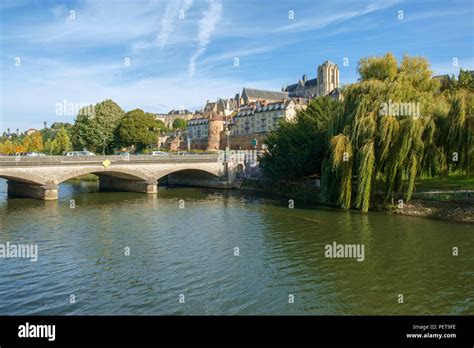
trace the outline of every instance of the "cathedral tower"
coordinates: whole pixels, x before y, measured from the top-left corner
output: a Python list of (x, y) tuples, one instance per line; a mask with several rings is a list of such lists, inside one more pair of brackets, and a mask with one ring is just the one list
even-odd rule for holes
[(317, 73), (317, 90), (319, 96), (325, 96), (329, 94), (333, 90), (339, 87), (339, 70), (338, 66), (334, 63), (330, 61), (325, 61), (322, 65), (318, 66)]

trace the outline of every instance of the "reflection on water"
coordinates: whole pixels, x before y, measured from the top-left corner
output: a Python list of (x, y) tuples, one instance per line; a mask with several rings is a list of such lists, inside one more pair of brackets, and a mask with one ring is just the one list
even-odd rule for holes
[[(39, 258), (36, 264), (25, 259), (0, 259), (0, 314), (474, 314), (472, 226), (376, 213), (364, 214), (324, 208), (309, 208), (297, 202), (295, 209), (289, 209), (285, 200), (241, 192), (191, 188), (160, 188), (158, 195), (116, 192), (99, 193), (96, 182), (68, 183), (61, 185), (59, 201), (47, 202), (29, 199), (6, 199), (6, 183), (0, 181), (0, 243), (38, 243)], [(358, 262), (354, 259), (329, 259), (324, 257), (324, 246), (333, 242), (352, 244), (359, 243), (365, 245), (365, 262)], [(459, 257), (451, 256), (454, 245), (460, 249)], [(288, 304), (288, 294), (295, 294), (295, 304)], [(398, 294), (404, 294), (405, 304), (397, 304)], [(179, 294), (185, 294), (185, 304), (179, 304)], [(72, 293), (77, 301), (73, 305), (69, 301)], [(75, 209), (70, 208), (70, 199), (75, 201)], [(179, 208), (179, 201), (184, 199), (184, 209)], [(239, 248), (239, 256), (234, 256), (235, 248)]]

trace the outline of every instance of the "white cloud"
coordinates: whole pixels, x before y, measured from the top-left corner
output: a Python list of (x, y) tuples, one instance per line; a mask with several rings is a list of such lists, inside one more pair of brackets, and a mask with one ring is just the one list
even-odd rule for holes
[(184, 2), (175, 2), (175, 1), (168, 3), (164, 14), (161, 23), (161, 30), (157, 37), (157, 41), (159, 45), (160, 49), (163, 49), (167, 42), (170, 35), (174, 30), (175, 26), (175, 22), (178, 20), (180, 11), (184, 11), (184, 15), (193, 4), (193, 0), (184, 0)]
[(295, 20), (292, 23), (279, 28), (275, 32), (301, 32), (319, 29), (323, 28), (337, 22), (340, 22), (362, 16), (370, 13), (388, 8), (399, 2), (399, 0), (387, 1), (372, 3), (366, 6), (365, 8), (357, 10), (336, 12), (336, 14), (328, 15), (320, 15), (316, 17), (313, 14), (311, 17)]
[(223, 14), (223, 10), (222, 3), (218, 0), (208, 0), (209, 6), (207, 10), (205, 11), (203, 16), (199, 22), (199, 31), (197, 40), (198, 44), (198, 48), (192, 56), (190, 60), (189, 67), (189, 75), (192, 76), (195, 74), (196, 66), (196, 60), (204, 53), (206, 48), (210, 41), (211, 36), (217, 24), (220, 20)]
[[(10, 26), (10, 32), (5, 34), (7, 38), (21, 38), (32, 43), (47, 44), (87, 45), (121, 43), (146, 35), (156, 33), (159, 27), (156, 16), (160, 11), (161, 5), (156, 1), (141, 1), (137, 7), (137, 2), (119, 1), (96, 1), (88, 0), (74, 5), (70, 4), (54, 7), (49, 10), (55, 19), (47, 21), (35, 20), (29, 21), (28, 24), (20, 23)], [(71, 10), (75, 11), (75, 19), (70, 19), (68, 14)]]

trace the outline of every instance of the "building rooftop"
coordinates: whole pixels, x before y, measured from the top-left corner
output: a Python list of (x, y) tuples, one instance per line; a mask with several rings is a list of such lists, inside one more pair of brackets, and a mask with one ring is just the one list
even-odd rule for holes
[(242, 97), (243, 97), (267, 100), (273, 100), (288, 99), (288, 96), (289, 97), (287, 92), (275, 91), (265, 90), (250, 88), (243, 88)]
[(255, 113), (278, 110), (285, 110), (291, 102), (295, 103), (299, 103), (303, 104), (306, 101), (302, 98), (294, 98), (290, 99), (284, 99), (277, 101), (265, 102), (265, 101), (247, 104), (240, 108), (236, 116), (234, 117), (242, 117), (254, 115)]

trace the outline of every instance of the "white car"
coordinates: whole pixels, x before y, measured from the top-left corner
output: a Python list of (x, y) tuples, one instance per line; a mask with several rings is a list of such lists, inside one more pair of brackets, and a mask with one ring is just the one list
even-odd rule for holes
[(151, 154), (153, 156), (169, 156), (169, 154), (165, 152), (161, 151), (152, 151)]
[(40, 156), (47, 156), (43, 153), (32, 152), (29, 152), (25, 153), (25, 156), (33, 157)]
[(95, 154), (89, 151), (73, 151), (72, 152), (68, 152), (67, 151), (66, 156), (96, 156)]

